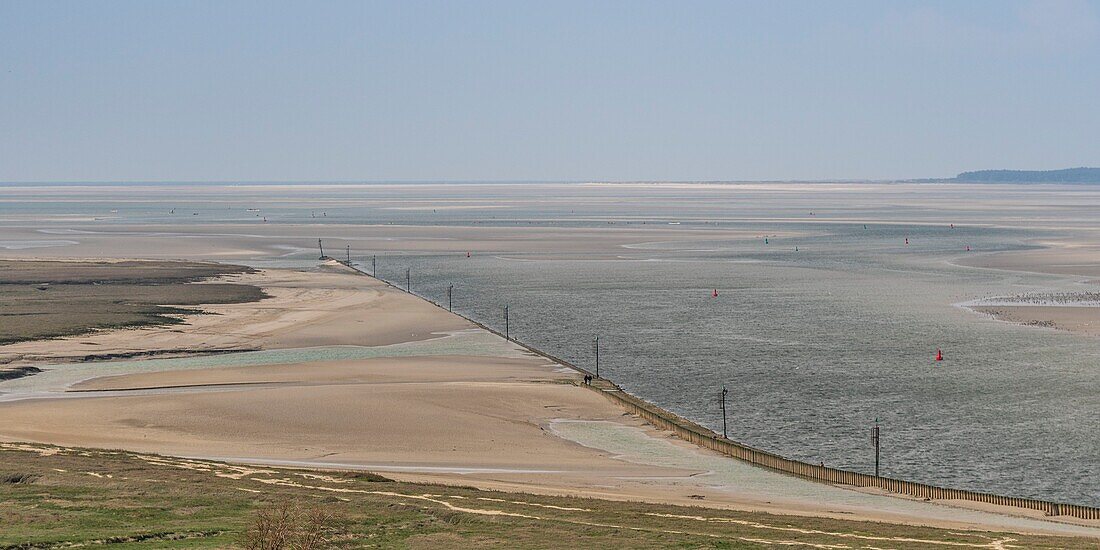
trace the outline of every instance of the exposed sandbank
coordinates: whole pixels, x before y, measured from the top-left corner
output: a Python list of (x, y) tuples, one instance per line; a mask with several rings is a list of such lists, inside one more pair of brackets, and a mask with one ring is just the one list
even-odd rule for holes
[[(759, 231), (712, 226), (689, 228), (659, 224), (608, 225), (596, 228), (531, 226), (440, 226), (335, 224), (322, 226), (251, 223), (217, 223), (198, 225), (165, 225), (66, 225), (64, 230), (71, 245), (5, 251), (5, 255), (15, 258), (104, 258), (135, 257), (165, 259), (188, 258), (221, 261), (245, 258), (275, 259), (304, 252), (317, 253), (317, 238), (325, 238), (326, 247), (341, 255), (345, 245), (351, 244), (353, 259), (362, 260), (363, 250), (379, 255), (380, 266), (388, 261), (385, 257), (412, 253), (491, 254), (558, 254), (591, 258), (615, 258), (630, 251), (622, 246), (640, 243), (754, 239), (763, 234)], [(4, 227), (3, 234), (8, 239), (32, 242), (51, 238), (51, 234), (29, 227)], [(769, 235), (793, 236), (804, 234), (801, 230), (768, 231)]]
[(1066, 331), (1095, 337), (1100, 335), (1100, 308), (1087, 306), (1075, 307), (1045, 306), (1017, 306), (997, 305), (995, 306), (972, 306), (967, 308), (976, 312), (989, 315), (998, 320), (1028, 326)]
[[(644, 425), (595, 391), (576, 387), (579, 376), (541, 358), (526, 355), (513, 344), (497, 337), (474, 355), (409, 356), (242, 367), (222, 367), (104, 377), (78, 383), (66, 399), (33, 399), (0, 403), (0, 439), (110, 448), (317, 467), (378, 470), (394, 477), (492, 488), (867, 519), (965, 528), (969, 527), (1096, 535), (1090, 528), (990, 514), (837, 488), (765, 471), (694, 447)], [(258, 303), (217, 306), (220, 315), (188, 318), (185, 327), (140, 329), (51, 342), (12, 345), (24, 357), (72, 358), (92, 349), (121, 351), (238, 346), (272, 349), (343, 345), (379, 346), (430, 340), (450, 331), (470, 329), (472, 324), (428, 303), (368, 278), (333, 267), (322, 271), (267, 270), (234, 278), (262, 286), (273, 298)], [(571, 422), (582, 431), (561, 428)]]
[(373, 346), (425, 339), (449, 331), (473, 328), (472, 324), (457, 316), (431, 315), (437, 308), (420, 300), (402, 300), (398, 293), (385, 291), (386, 285), (371, 278), (355, 276), (334, 262), (335, 266), (317, 270), (266, 270), (223, 277), (219, 280), (261, 287), (270, 297), (256, 304), (212, 304), (202, 306), (207, 315), (188, 315), (183, 326), (157, 326), (118, 331), (100, 332), (55, 340), (23, 342), (0, 347), (0, 358), (13, 365), (77, 361), (89, 356), (127, 356), (170, 350), (200, 353), (214, 351), (292, 348), (347, 344)]
[[(1100, 278), (1100, 246), (1087, 241), (1075, 240), (1043, 243), (1047, 248), (1019, 251), (1012, 251), (966, 257), (955, 261), (959, 265), (990, 269), (1080, 277), (1088, 292), (1100, 291), (1100, 286), (1095, 286)], [(1088, 305), (997, 304), (993, 305), (979, 304), (965, 306), (970, 310), (993, 317), (998, 320), (1028, 326), (1066, 331), (1089, 336), (1100, 336), (1100, 307)]]
[(225, 275), (248, 272), (251, 268), (213, 263), (138, 261), (33, 261), (0, 260), (0, 342), (7, 343), (89, 333), (97, 330), (154, 325), (171, 325), (179, 322), (179, 315), (195, 311), (194, 306), (203, 304), (252, 302), (266, 297), (257, 286), (219, 282), (199, 285), (195, 282)]

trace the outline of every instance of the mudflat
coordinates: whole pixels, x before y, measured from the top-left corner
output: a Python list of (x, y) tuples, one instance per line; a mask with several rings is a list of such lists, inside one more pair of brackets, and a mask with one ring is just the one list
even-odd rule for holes
[(252, 285), (228, 283), (194, 284), (212, 278), (252, 271), (247, 267), (198, 262), (88, 261), (22, 261), (0, 260), (0, 344), (84, 334), (97, 330), (157, 325), (174, 325), (182, 322), (180, 315), (198, 312), (199, 304), (224, 304), (256, 301), (266, 297), (260, 288)]

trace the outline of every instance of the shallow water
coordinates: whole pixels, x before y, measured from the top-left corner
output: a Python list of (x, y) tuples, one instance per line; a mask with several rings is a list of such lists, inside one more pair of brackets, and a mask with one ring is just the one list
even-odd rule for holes
[(337, 346), (264, 350), (170, 358), (59, 364), (39, 366), (44, 372), (0, 383), (0, 401), (46, 397), (59, 397), (69, 386), (82, 381), (104, 376), (224, 367), (237, 367), (395, 357), (454, 355), (483, 356), (523, 356), (523, 352), (500, 338), (479, 330), (466, 330), (450, 333), (443, 333), (432, 339), (381, 346)]
[[(728, 258), (763, 257), (761, 263), (728, 262), (719, 257), (694, 258), (673, 250), (676, 261), (514, 260), (504, 257), (457, 258), (445, 256), (413, 256), (402, 258), (414, 270), (414, 291), (444, 301), (446, 285), (454, 281), (456, 310), (503, 330), (502, 305), (509, 304), (511, 333), (519, 339), (587, 368), (594, 368), (593, 336), (601, 336), (601, 372), (630, 391), (720, 432), (719, 391), (728, 386), (730, 436), (736, 440), (803, 460), (873, 473), (873, 453), (868, 432), (878, 418), (882, 429), (882, 475), (954, 487), (1100, 504), (1100, 429), (1095, 416), (1100, 385), (1100, 342), (1063, 333), (1008, 325), (979, 316), (952, 305), (988, 293), (1010, 293), (1019, 288), (1068, 284), (1060, 278), (974, 270), (950, 265), (942, 255), (915, 251), (896, 261), (882, 256), (849, 257), (838, 245), (804, 244), (812, 258), (772, 258), (754, 250), (718, 253)], [(943, 348), (947, 361), (933, 361), (937, 348)]]
[[(1030, 248), (1039, 240), (1091, 234), (1100, 217), (1100, 186), (1014, 186), (753, 184), (741, 186), (474, 185), (158, 187), (112, 191), (104, 188), (0, 189), (0, 226), (39, 228), (43, 240), (82, 239), (81, 232), (143, 224), (195, 224), (254, 221), (259, 213), (290, 234), (307, 223), (311, 234), (323, 234), (325, 225), (383, 224), (554, 227), (660, 226), (699, 235), (689, 242), (643, 241), (619, 250), (618, 258), (528, 254), (388, 254), (378, 257), (379, 276), (404, 284), (404, 268), (411, 268), (413, 291), (444, 303), (447, 285), (455, 284), (454, 309), (503, 330), (502, 306), (509, 305), (511, 334), (550, 353), (591, 369), (593, 336), (601, 336), (601, 372), (635, 394), (720, 431), (719, 391), (728, 386), (730, 437), (790, 457), (866, 472), (874, 471), (869, 432), (877, 418), (882, 428), (882, 474), (946, 486), (1100, 506), (1100, 340), (999, 322), (954, 305), (986, 298), (1089, 290), (1073, 278), (958, 267), (950, 261), (969, 255)], [(223, 258), (262, 266), (313, 264), (317, 255), (305, 238), (266, 237), (279, 253)], [(705, 231), (718, 225), (762, 235), (748, 240), (712, 239)], [(114, 217), (91, 225), (73, 221), (108, 215)], [(761, 237), (793, 231), (801, 237)], [(370, 236), (372, 227), (349, 230)], [(947, 360), (932, 361), (938, 348)]]
[(607, 451), (620, 459), (632, 462), (708, 472), (683, 481), (685, 485), (702, 484), (713, 490), (724, 491), (777, 504), (813, 502), (850, 512), (908, 514), (926, 519), (948, 521), (968, 521), (1010, 529), (1058, 530), (1062, 533), (1095, 536), (1096, 528), (1066, 525), (1053, 527), (1049, 521), (1015, 518), (921, 501), (915, 501), (845, 489), (821, 483), (809, 483), (794, 477), (671, 443), (666, 440), (650, 437), (640, 429), (609, 422), (559, 421), (552, 424), (551, 430), (556, 435), (586, 446)]

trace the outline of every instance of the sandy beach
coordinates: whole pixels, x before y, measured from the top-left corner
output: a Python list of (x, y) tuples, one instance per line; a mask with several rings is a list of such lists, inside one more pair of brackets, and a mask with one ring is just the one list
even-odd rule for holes
[[(49, 342), (27, 342), (1, 347), (0, 354), (18, 357), (17, 363), (70, 362), (90, 353), (214, 349), (232, 348), (265, 351), (214, 356), (198, 367), (191, 358), (111, 363), (61, 364), (19, 381), (23, 388), (0, 396), (0, 439), (140, 451), (250, 463), (383, 472), (398, 479), (466, 485), (494, 489), (866, 519), (939, 526), (1093, 535), (1100, 532), (1087, 524), (1049, 523), (1015, 508), (1010, 516), (849, 490), (801, 480), (753, 467), (693, 446), (647, 426), (596, 391), (581, 387), (579, 374), (531, 353), (427, 302), (331, 262), (317, 270), (268, 269), (227, 279), (261, 286), (271, 297), (255, 303), (208, 306), (210, 314), (187, 317), (185, 325), (104, 332)], [(217, 359), (259, 357), (246, 366), (219, 366)], [(331, 350), (341, 350), (342, 358), (326, 359)]]

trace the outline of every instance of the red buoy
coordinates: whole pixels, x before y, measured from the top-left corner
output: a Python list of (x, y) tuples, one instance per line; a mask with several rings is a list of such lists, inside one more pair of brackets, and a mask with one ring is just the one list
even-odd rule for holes
[(718, 297), (718, 294), (717, 289), (714, 289), (713, 292), (712, 297)]
[(937, 353), (935, 359), (937, 361), (943, 361), (943, 357), (941, 349), (937, 349)]
[(471, 257), (470, 251), (469, 253), (468, 251), (466, 257), (469, 258)]

